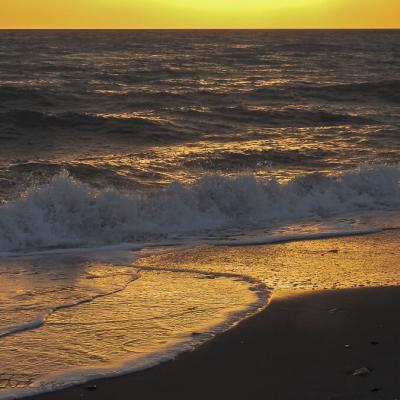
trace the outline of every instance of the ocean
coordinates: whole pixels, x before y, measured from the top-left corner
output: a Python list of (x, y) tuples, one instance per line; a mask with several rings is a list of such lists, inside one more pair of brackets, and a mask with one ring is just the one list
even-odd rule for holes
[[(400, 228), (400, 31), (295, 31), (242, 30), (112, 31), (4, 31), (0, 31), (0, 281), (3, 289), (0, 295), (0, 399), (22, 397), (154, 365), (201, 343), (264, 307), (275, 287), (315, 289), (358, 286), (366, 276), (346, 269), (348, 276), (344, 283), (296, 266), (296, 273), (287, 273), (293, 253), (302, 261), (301, 249), (282, 247), (291, 240), (302, 245), (311, 239), (319, 252), (319, 239), (382, 232)], [(274, 270), (244, 264), (233, 269), (237, 248), (269, 243), (265, 260), (274, 264)], [(377, 262), (367, 284), (390, 284), (398, 272), (384, 270)], [(215, 250), (220, 256), (218, 263), (200, 264)], [(188, 258), (185, 251), (197, 253), (197, 264), (193, 267), (193, 254)], [(278, 256), (274, 249), (286, 249)]]

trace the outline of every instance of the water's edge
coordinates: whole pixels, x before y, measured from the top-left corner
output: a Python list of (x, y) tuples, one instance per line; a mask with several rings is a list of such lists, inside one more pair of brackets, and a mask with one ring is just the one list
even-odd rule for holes
[[(257, 314), (268, 306), (271, 294), (266, 285), (253, 278), (246, 276), (237, 274), (217, 273), (207, 273), (203, 271), (197, 271), (180, 269), (152, 267), (138, 267), (140, 276), (140, 270), (147, 271), (182, 272), (199, 275), (229, 278), (242, 280), (250, 285), (249, 290), (256, 294), (257, 300), (250, 304), (245, 305), (243, 309), (235, 312), (228, 312), (224, 320), (214, 325), (208, 327), (202, 332), (193, 334), (189, 337), (183, 339), (174, 344), (154, 353), (150, 353), (134, 360), (127, 360), (104, 367), (90, 368), (84, 368), (62, 373), (51, 374), (40, 379), (40, 381), (34, 383), (32, 387), (28, 388), (7, 390), (0, 395), (0, 400), (8, 400), (25, 398), (46, 393), (53, 392), (105, 378), (110, 378), (145, 370), (165, 362), (174, 360), (180, 354), (187, 351), (191, 351), (218, 335), (232, 328), (241, 322)], [(38, 327), (32, 327), (33, 330)]]
[[(48, 375), (29, 388), (8, 390), (0, 394), (0, 400), (20, 399), (46, 393), (53, 392), (88, 383), (96, 380), (115, 377), (145, 370), (165, 362), (174, 360), (177, 356), (185, 352), (193, 350), (212, 339), (216, 336), (233, 328), (243, 321), (254, 316), (267, 308), (274, 292), (262, 282), (250, 276), (230, 273), (207, 272), (203, 270), (155, 266), (146, 266), (131, 264), (139, 279), (141, 271), (151, 271), (185, 273), (208, 277), (212, 276), (216, 278), (220, 277), (240, 280), (249, 284), (249, 289), (258, 297), (254, 303), (244, 305), (243, 309), (225, 314), (225, 319), (216, 324), (210, 326), (200, 332), (177, 341), (174, 345), (168, 346), (161, 350), (133, 360), (127, 360), (104, 367), (78, 369), (67, 372)], [(315, 234), (289, 235), (280, 237), (275, 240), (268, 239), (264, 240), (247, 240), (230, 243), (223, 242), (219, 243), (212, 243), (215, 247), (224, 246), (239, 246), (272, 245), (285, 242), (315, 240), (322, 240), (341, 237), (370, 235), (389, 230), (396, 230), (400, 228), (369, 228), (351, 231), (341, 231)], [(138, 258), (142, 260), (151, 257), (152, 253)], [(80, 249), (85, 253), (91, 249)], [(135, 280), (132, 280), (123, 290)], [(192, 242), (190, 248), (195, 247)], [(50, 251), (50, 256), (54, 251)]]

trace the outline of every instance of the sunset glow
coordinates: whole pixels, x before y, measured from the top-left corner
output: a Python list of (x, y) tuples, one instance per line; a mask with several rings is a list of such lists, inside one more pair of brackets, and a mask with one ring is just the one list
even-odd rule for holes
[(396, 28), (400, 26), (400, 2), (396, 0), (249, 0), (100, 0), (2, 0), (0, 4), (0, 28), (7, 28)]

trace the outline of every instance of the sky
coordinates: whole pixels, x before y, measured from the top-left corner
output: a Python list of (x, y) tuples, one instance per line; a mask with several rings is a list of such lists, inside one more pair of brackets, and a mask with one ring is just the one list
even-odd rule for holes
[(0, 0), (0, 28), (201, 28), (400, 28), (400, 0)]

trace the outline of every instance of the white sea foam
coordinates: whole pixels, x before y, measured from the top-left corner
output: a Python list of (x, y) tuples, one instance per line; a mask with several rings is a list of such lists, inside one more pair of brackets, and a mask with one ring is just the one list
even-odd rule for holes
[(242, 176), (233, 178), (222, 176), (207, 176), (191, 184), (172, 184), (165, 189), (151, 194), (136, 193), (126, 194), (111, 190), (97, 191), (85, 184), (75, 181), (66, 174), (55, 177), (48, 185), (29, 190), (20, 200), (3, 205), (0, 209), (0, 251), (4, 252), (89, 246), (109, 245), (127, 242), (140, 243), (170, 239), (183, 234), (190, 235), (230, 228), (266, 227), (275, 224), (283, 224), (306, 218), (318, 218), (357, 211), (395, 209), (400, 208), (400, 167), (380, 166), (363, 168), (336, 176), (327, 176), (320, 173), (299, 177), (287, 183), (280, 183), (274, 179), (257, 179), (251, 176)]

